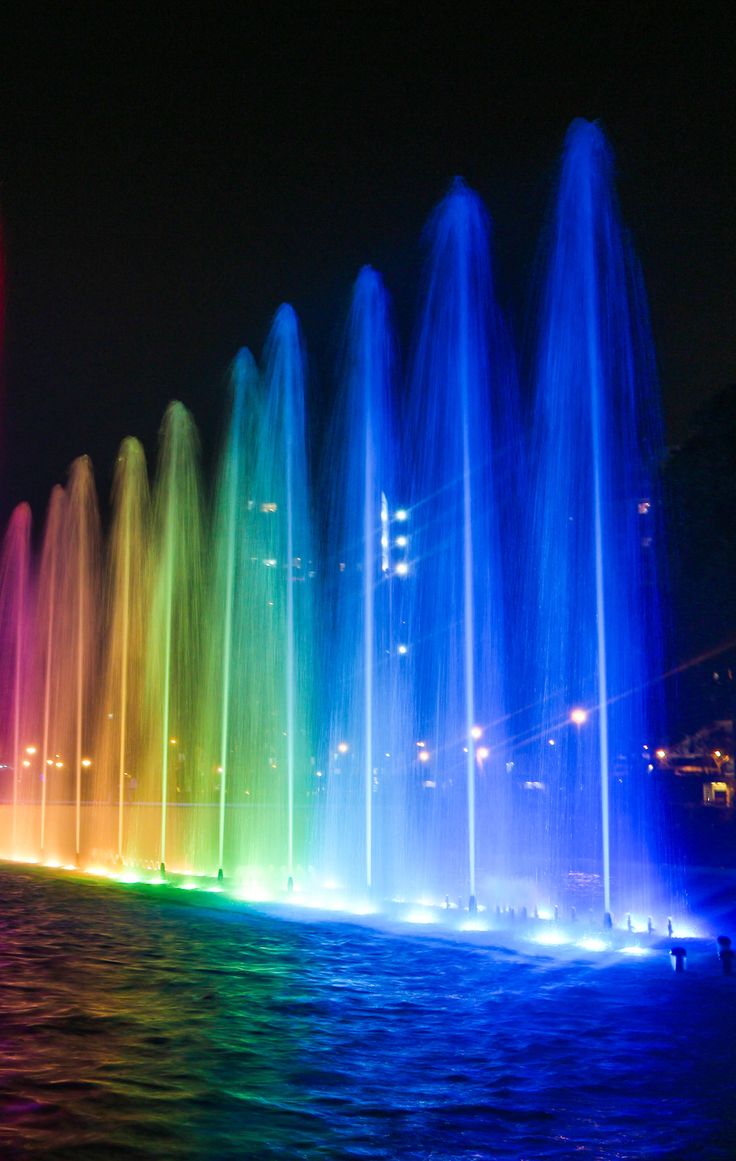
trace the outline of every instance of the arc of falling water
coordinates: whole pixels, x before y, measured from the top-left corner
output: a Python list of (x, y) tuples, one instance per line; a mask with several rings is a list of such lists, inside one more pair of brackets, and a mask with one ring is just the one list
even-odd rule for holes
[(76, 672), (77, 694), (76, 725), (76, 747), (75, 751), (76, 771), (75, 833), (75, 852), (77, 865), (80, 859), (81, 839), (81, 795), (83, 699), (84, 658), (83, 653), (84, 631), (83, 566), (84, 538), (81, 524), (78, 530), (79, 541), (78, 548), (78, 578), (77, 595), (78, 607), (77, 630), (77, 661)]
[(586, 221), (591, 225), (591, 237), (586, 248), (588, 275), (586, 282), (588, 289), (585, 305), (587, 313), (587, 339), (591, 401), (591, 438), (592, 442), (596, 611), (598, 700), (598, 719), (602, 840), (602, 870), (605, 912), (611, 912), (610, 881), (609, 794), (608, 780), (609, 752), (606, 619), (601, 466), (602, 419), (600, 406), (602, 385), (594, 335), (599, 312), (597, 299), (592, 236), (593, 211), (591, 202), (592, 192), (589, 180), (586, 185), (585, 202)]
[(166, 546), (166, 557), (167, 563), (165, 613), (164, 692), (162, 731), (162, 762), (161, 809), (160, 872), (165, 874), (169, 749), (170, 681), (172, 633), (173, 575), (173, 540), (173, 522), (171, 508), (173, 497), (170, 490), (167, 513)]
[(293, 873), (294, 780), (294, 762), (295, 758), (294, 735), (295, 711), (295, 676), (294, 671), (295, 659), (294, 636), (295, 627), (293, 577), (293, 498), (292, 494), (293, 480), (292, 466), (293, 448), (293, 423), (291, 389), (291, 374), (287, 379), (289, 386), (286, 395), (286, 493), (287, 519), (287, 624), (286, 693), (287, 717), (287, 775), (288, 857), (287, 862), (289, 883), (291, 884)]
[[(467, 322), (468, 309), (467, 296), (467, 259), (468, 243), (464, 236), (460, 242), (459, 310), (460, 314), (459, 369), (461, 405), (463, 476), (463, 624), (464, 630), (463, 653), (465, 692), (465, 726), (468, 860), (469, 890), (469, 910), (476, 911), (476, 871), (475, 788), (476, 766), (474, 729), (475, 721), (474, 641), (473, 556), (473, 519), (471, 485), (471, 476), (469, 396), (469, 365)], [(467, 221), (463, 217), (463, 228)]]
[(54, 538), (51, 551), (49, 595), (49, 607), (44, 682), (44, 705), (42, 751), (42, 769), (43, 775), (41, 795), (40, 838), (40, 849), (42, 857), (45, 851), (45, 835), (47, 792), (47, 785), (49, 774), (49, 764), (48, 751), (51, 683), (56, 586), (56, 539)]
[(228, 493), (228, 509), (225, 612), (222, 681), (222, 706), (220, 740), (220, 776), (218, 874), (220, 880), (224, 874), (224, 850), (225, 816), (228, 764), (230, 709), (229, 699), (232, 649), (232, 624), (235, 564), (235, 536), (237, 489), (239, 478), (240, 452), (240, 419), (242, 411), (242, 385), (238, 382), (236, 389), (233, 429), (235, 434), (233, 461), (230, 466), (230, 477)]
[[(366, 886), (370, 890), (372, 883), (372, 833), (373, 829), (372, 800), (373, 738), (373, 686), (374, 678), (373, 667), (374, 603), (374, 533), (372, 504), (374, 492), (373, 440), (370, 424), (366, 422), (365, 443), (364, 504), (363, 523), (364, 556), (363, 563), (364, 602), (363, 651), (364, 679), (364, 785), (365, 807), (365, 858)], [(370, 372), (366, 379), (370, 381)]]
[(17, 828), (18, 782), (22, 767), (20, 735), (21, 677), (22, 630), (24, 615), (24, 588), (26, 563), (24, 550), (18, 563), (17, 590), (17, 613), (15, 641), (14, 696), (14, 753), (12, 831), (12, 850), (15, 855)]
[(129, 629), (130, 579), (131, 562), (130, 539), (131, 532), (130, 525), (130, 501), (126, 505), (126, 515), (124, 537), (125, 548), (124, 561), (123, 624), (120, 694), (120, 727), (119, 750), (118, 793), (118, 859), (122, 861), (124, 797), (124, 783), (126, 759), (127, 703)]

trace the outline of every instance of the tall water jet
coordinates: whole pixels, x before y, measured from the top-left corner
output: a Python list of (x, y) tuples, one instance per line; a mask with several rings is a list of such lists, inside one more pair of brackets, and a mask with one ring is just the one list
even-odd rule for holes
[(8, 666), (6, 679), (3, 683), (3, 748), (6, 768), (12, 770), (11, 852), (16, 855), (18, 849), (19, 805), (21, 800), (23, 761), (22, 731), (25, 687), (32, 645), (27, 632), (32, 622), (29, 602), (30, 539), (31, 517), (29, 505), (22, 503), (13, 511), (3, 543), (0, 559), (0, 630), (4, 656), (12, 661)]
[(112, 494), (112, 517), (107, 546), (104, 613), (105, 649), (102, 692), (98, 714), (93, 774), (95, 812), (96, 858), (112, 858), (119, 863), (123, 861), (126, 796), (131, 799), (145, 757), (146, 729), (145, 684), (146, 634), (150, 597), (150, 500), (145, 456), (139, 441), (129, 437), (121, 444), (115, 466)]
[[(62, 579), (62, 594), (64, 614), (65, 648), (61, 663), (67, 665), (73, 675), (71, 687), (65, 698), (67, 705), (62, 709), (67, 727), (66, 755), (73, 754), (74, 856), (78, 863), (81, 855), (83, 779), (89, 769), (90, 759), (86, 756), (94, 719), (93, 703), (97, 689), (97, 667), (99, 652), (100, 527), (95, 486), (91, 463), (88, 457), (82, 455), (71, 465), (64, 517), (64, 549)], [(69, 715), (63, 709), (71, 709), (69, 699), (73, 700), (73, 710)]]
[(266, 348), (264, 374), (266, 399), (259, 436), (259, 451), (256, 482), (268, 514), (275, 517), (261, 528), (262, 563), (271, 573), (274, 640), (277, 653), (276, 666), (281, 672), (281, 695), (277, 698), (273, 760), (277, 769), (281, 738), (285, 737), (286, 792), (285, 843), (287, 881), (292, 882), (295, 866), (295, 812), (297, 788), (301, 802), (311, 753), (307, 727), (310, 715), (308, 691), (312, 678), (310, 574), (312, 570), (308, 480), (306, 462), (304, 406), (304, 359), (296, 316), (290, 306), (284, 304), (275, 315)]
[[(230, 416), (217, 480), (211, 559), (213, 564), (209, 624), (211, 648), (211, 682), (218, 695), (214, 711), (206, 722), (214, 735), (211, 746), (216, 758), (216, 771), (219, 776), (216, 859), (218, 877), (224, 877), (226, 860), (226, 809), (229, 799), (240, 803), (251, 791), (242, 781), (246, 770), (252, 773), (259, 760), (253, 746), (254, 725), (252, 719), (258, 686), (264, 680), (257, 651), (257, 620), (262, 620), (265, 610), (257, 600), (258, 585), (252, 583), (259, 564), (250, 559), (255, 548), (254, 521), (257, 517), (252, 496), (257, 423), (260, 405), (258, 375), (251, 353), (244, 349), (237, 355), (230, 374)], [(240, 844), (231, 843), (233, 860)]]
[(44, 531), (37, 588), (36, 609), (36, 645), (37, 649), (36, 668), (38, 674), (35, 689), (36, 697), (41, 689), (42, 709), (41, 736), (41, 801), (39, 827), (39, 848), (42, 859), (46, 852), (46, 821), (50, 772), (54, 765), (51, 726), (55, 682), (58, 678), (58, 652), (57, 605), (60, 575), (60, 561), (66, 497), (63, 488), (57, 485), (51, 492)]
[[(202, 506), (198, 459), (198, 437), (191, 417), (182, 403), (174, 402), (167, 408), (162, 426), (154, 498), (155, 540), (155, 569), (148, 637), (148, 692), (158, 717), (158, 761), (151, 765), (160, 771), (159, 791), (160, 809), (159, 861), (162, 871), (166, 865), (170, 798), (178, 805), (195, 801), (198, 760), (196, 740), (196, 711), (201, 682), (201, 615), (203, 588), (202, 528)], [(188, 862), (187, 847), (192, 836), (177, 815), (175, 846), (179, 859)], [(176, 777), (172, 787), (170, 776), (172, 763)], [(156, 796), (148, 778), (149, 792)]]
[[(649, 680), (658, 673), (659, 639), (652, 575), (652, 534), (656, 508), (653, 478), (659, 435), (645, 317), (635, 320), (634, 303), (640, 311), (638, 276), (620, 228), (612, 186), (610, 152), (600, 128), (580, 120), (572, 124), (566, 140), (539, 330), (535, 454), (538, 470), (535, 493), (533, 540), (539, 559), (532, 565), (539, 609), (535, 647), (536, 688), (542, 707), (536, 760), (552, 792), (545, 831), (552, 882), (596, 868), (601, 878), (603, 908), (612, 909), (610, 778), (617, 768), (621, 785), (641, 782), (650, 737), (647, 705)], [(631, 840), (621, 837), (629, 861), (635, 856)]]
[[(344, 880), (353, 888), (372, 889), (377, 872), (375, 854), (380, 850), (378, 873), (387, 886), (394, 845), (386, 829), (392, 824), (389, 806), (397, 758), (393, 725), (397, 712), (396, 665), (400, 640), (392, 640), (392, 549), (387, 518), (388, 497), (395, 499), (395, 444), (392, 416), (392, 382), (395, 357), (386, 294), (379, 274), (367, 267), (361, 271), (354, 288), (341, 387), (325, 457), (325, 478), (322, 489), (329, 501), (326, 515), (324, 669), (326, 678), (325, 715), (329, 724), (322, 807), (322, 858), (330, 880)], [(379, 798), (383, 803), (381, 835), (374, 834)]]
[[(411, 561), (407, 578), (417, 754), (425, 818), (419, 817), (427, 876), (442, 890), (464, 888), (475, 907), (480, 837), (484, 870), (497, 876), (505, 871), (504, 823), (508, 810), (504, 771), (502, 660), (503, 624), (501, 562), (493, 456), (494, 442), (502, 433), (492, 430), (492, 413), (510, 384), (507, 341), (492, 290), (487, 219), (479, 198), (458, 179), (429, 222), (431, 248), (412, 375), (407, 458), (411, 465)], [(486, 790), (492, 778), (493, 796)]]

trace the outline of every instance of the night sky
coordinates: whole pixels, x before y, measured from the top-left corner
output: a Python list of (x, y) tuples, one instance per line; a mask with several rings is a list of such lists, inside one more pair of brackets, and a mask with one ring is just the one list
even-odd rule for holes
[(209, 457), (222, 422), (222, 388), (228, 362), (243, 343), (259, 352), (275, 307), (288, 299), (300, 314), (310, 358), (313, 427), (321, 426), (353, 279), (366, 261), (383, 271), (403, 338), (409, 333), (421, 261), (420, 235), (427, 215), (457, 172), (481, 193), (493, 217), (498, 289), (521, 346), (531, 333), (528, 307), (538, 248), (566, 126), (575, 115), (601, 119), (617, 153), (620, 201), (644, 269), (651, 305), (669, 440), (681, 439), (693, 414), (711, 393), (736, 379), (734, 71), (734, 23), (727, 5), (580, 5), (452, 4), (417, 6), (343, 1), (339, 3), (242, 3), (236, 17), (228, 5), (8, 4), (2, 15), (0, 190), (5, 227), (8, 302), (1, 515), (27, 497), (40, 517), (49, 490), (82, 451), (91, 454), (104, 498), (118, 442), (127, 434), (139, 434), (153, 459), (159, 421), (168, 399), (179, 397), (193, 410)]

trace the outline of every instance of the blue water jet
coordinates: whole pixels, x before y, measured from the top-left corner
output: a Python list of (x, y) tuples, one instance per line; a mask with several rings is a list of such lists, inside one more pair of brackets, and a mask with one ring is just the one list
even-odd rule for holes
[[(527, 610), (534, 632), (528, 673), (535, 696), (528, 769), (543, 798), (530, 834), (533, 869), (556, 892), (570, 876), (597, 878), (604, 910), (611, 910), (613, 884), (632, 907), (630, 870), (647, 862), (644, 826), (647, 746), (652, 746), (653, 678), (661, 671), (654, 556), (657, 505), (655, 479), (659, 426), (638, 275), (619, 221), (613, 190), (611, 153), (598, 125), (576, 120), (567, 134), (550, 247), (538, 335), (533, 459), (535, 474), (530, 498), (532, 545), (528, 558)], [(646, 889), (640, 878), (636, 898), (645, 904)]]

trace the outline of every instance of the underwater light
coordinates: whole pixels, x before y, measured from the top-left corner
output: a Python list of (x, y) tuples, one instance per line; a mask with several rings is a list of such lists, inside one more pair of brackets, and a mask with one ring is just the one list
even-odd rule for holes
[(487, 932), (489, 929), (487, 925), (479, 921), (470, 920), (461, 924), (459, 929), (463, 932)]
[(406, 922), (416, 925), (431, 925), (438, 922), (437, 918), (431, 911), (413, 911), (408, 913), (405, 918)]
[(651, 950), (647, 948), (635, 945), (619, 948), (620, 953), (623, 954), (635, 957), (644, 957), (651, 954)]
[(584, 950), (594, 952), (599, 952), (607, 950), (609, 948), (609, 944), (602, 939), (593, 937), (587, 937), (578, 941), (576, 946)]
[(533, 937), (533, 941), (538, 944), (544, 946), (561, 946), (570, 942), (567, 937), (556, 931), (544, 931)]
[(257, 885), (252, 885), (241, 889), (233, 893), (234, 898), (244, 902), (257, 903), (268, 903), (273, 901), (273, 897), (271, 893)]

